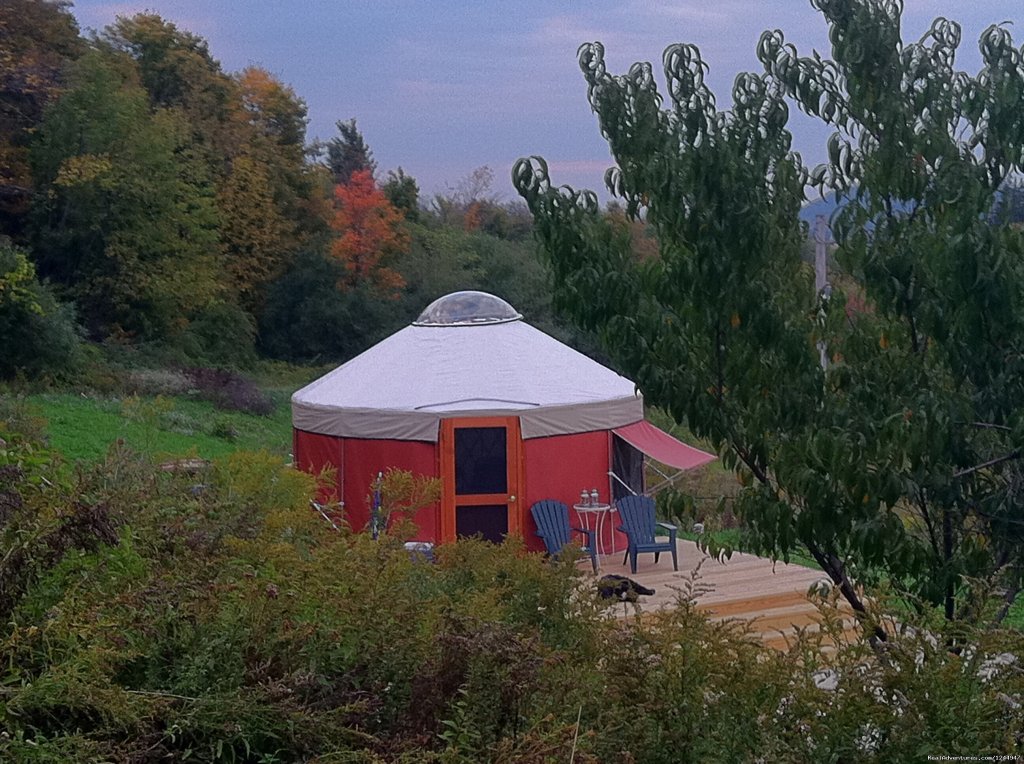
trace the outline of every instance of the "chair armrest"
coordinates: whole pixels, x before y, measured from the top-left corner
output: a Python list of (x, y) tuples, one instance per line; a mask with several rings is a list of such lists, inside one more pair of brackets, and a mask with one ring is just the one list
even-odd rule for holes
[(655, 525), (662, 528), (668, 532), (670, 540), (672, 541), (676, 540), (678, 527), (676, 525), (669, 523), (659, 522)]
[(585, 535), (587, 537), (589, 546), (593, 546), (594, 542), (595, 534), (595, 530), (588, 529), (579, 527), (572, 527), (571, 530), (578, 532)]

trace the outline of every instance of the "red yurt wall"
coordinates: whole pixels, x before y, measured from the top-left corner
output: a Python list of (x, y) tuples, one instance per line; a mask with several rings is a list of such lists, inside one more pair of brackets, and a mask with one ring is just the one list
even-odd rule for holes
[[(346, 512), (353, 528), (357, 530), (364, 528), (369, 521), (370, 509), (366, 499), (372, 491), (371, 484), (377, 474), (391, 468), (409, 471), (416, 475), (438, 476), (437, 444), (427, 442), (391, 440), (370, 440), (345, 438), (344, 443), (345, 478), (343, 490)], [(412, 519), (420, 530), (417, 539), (423, 541), (436, 542), (439, 537), (439, 510), (437, 504), (420, 510)]]
[[(582, 526), (572, 506), (580, 501), (580, 490), (597, 488), (602, 502), (609, 502), (610, 431), (597, 431), (576, 434), (530, 439), (523, 441), (525, 467), (526, 499), (523, 508), (526, 514), (523, 525), (528, 548), (542, 550), (544, 544), (535, 534), (536, 527), (529, 511), (531, 504), (544, 499), (557, 499), (570, 507), (571, 525)], [(612, 534), (620, 536), (615, 548), (624, 548), (624, 537), (613, 530), (617, 523), (608, 521), (603, 533), (605, 548), (611, 548)]]
[[(337, 437), (293, 429), (293, 456), (295, 465), (299, 469), (317, 475), (325, 469), (335, 468), (337, 477), (337, 485), (341, 485), (343, 477), (343, 455), (342, 440)], [(317, 499), (327, 502), (333, 502), (340, 498), (335, 491), (326, 491)]]
[[(330, 498), (344, 501), (346, 518), (354, 530), (363, 530), (369, 521), (370, 509), (366, 500), (372, 490), (371, 483), (377, 473), (392, 468), (408, 470), (418, 475), (438, 476), (437, 444), (414, 441), (348, 439), (296, 430), (293, 434), (295, 463), (299, 469), (315, 473), (332, 466), (337, 470), (338, 495)], [(419, 539), (432, 542), (437, 540), (439, 533), (438, 506), (423, 508), (412, 519), (420, 529)]]
[[(408, 470), (419, 475), (437, 476), (439, 472), (438, 444), (417, 441), (352, 439), (294, 430), (294, 456), (296, 465), (301, 469), (315, 473), (329, 465), (337, 469), (340, 499), (344, 501), (346, 517), (354, 530), (362, 530), (368, 524), (370, 511), (366, 500), (372, 489), (371, 482), (378, 472), (393, 468)], [(602, 502), (609, 502), (610, 431), (591, 432), (523, 440), (522, 447), (525, 485), (520, 506), (523, 513), (522, 526), (527, 547), (533, 550), (543, 550), (543, 543), (535, 534), (536, 529), (529, 510), (533, 503), (545, 499), (557, 499), (570, 507), (578, 502), (581, 489), (597, 488)], [(441, 535), (439, 505), (419, 510), (413, 519), (419, 529), (417, 540), (437, 542)], [(609, 515), (603, 535), (604, 548), (611, 549), (614, 534), (615, 548), (620, 549), (625, 545), (624, 537), (613, 530), (617, 523), (614, 515)], [(585, 525), (570, 508), (572, 525)]]

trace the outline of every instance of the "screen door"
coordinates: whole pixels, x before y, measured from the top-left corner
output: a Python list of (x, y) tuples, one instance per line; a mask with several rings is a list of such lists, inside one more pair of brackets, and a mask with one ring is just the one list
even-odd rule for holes
[(520, 439), (518, 418), (513, 417), (483, 418), (445, 420), (442, 424), (442, 473), (443, 477), (442, 538), (449, 539), (478, 536), (498, 544), (511, 532), (519, 532)]

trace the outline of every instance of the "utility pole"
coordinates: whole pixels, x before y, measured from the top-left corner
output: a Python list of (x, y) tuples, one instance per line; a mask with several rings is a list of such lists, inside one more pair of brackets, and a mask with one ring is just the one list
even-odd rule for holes
[[(832, 242), (829, 228), (824, 215), (817, 215), (813, 235), (815, 243), (815, 295), (819, 305), (827, 301), (831, 295), (831, 286), (828, 281), (827, 261), (829, 246)], [(827, 346), (823, 340), (819, 340), (817, 344), (822, 369), (826, 369), (828, 364), (827, 353)]]

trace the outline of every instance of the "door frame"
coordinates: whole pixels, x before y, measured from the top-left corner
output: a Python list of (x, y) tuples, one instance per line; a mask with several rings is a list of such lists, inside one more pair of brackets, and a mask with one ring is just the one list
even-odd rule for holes
[(490, 505), (501, 503), (507, 504), (507, 536), (522, 536), (523, 515), (522, 506), (525, 483), (524, 476), (523, 450), (519, 418), (515, 416), (447, 418), (441, 421), (440, 434), (440, 472), (442, 484), (440, 516), (440, 541), (445, 542), (456, 540), (455, 447), (455, 430), (462, 428), (485, 427), (504, 427), (506, 431), (506, 460), (508, 480), (508, 491), (504, 501), (495, 501), (496, 494), (486, 494), (461, 497), (457, 502), (462, 505)]

